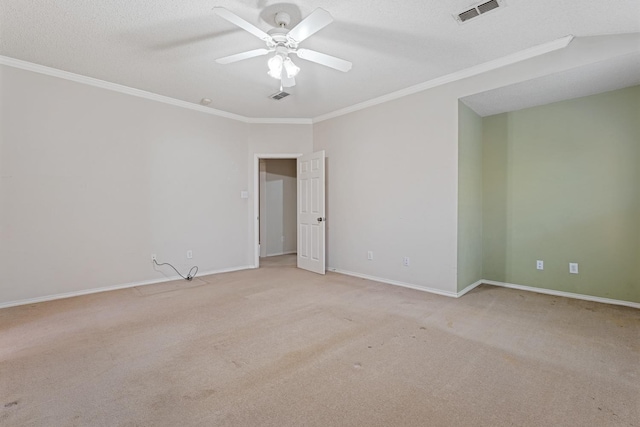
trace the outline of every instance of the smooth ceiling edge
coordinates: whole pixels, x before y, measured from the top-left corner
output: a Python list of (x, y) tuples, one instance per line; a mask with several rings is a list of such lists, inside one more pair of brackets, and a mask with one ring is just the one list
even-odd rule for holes
[(73, 73), (5, 56), (0, 56), (0, 65), (3, 65), (51, 76), (100, 88), (134, 96), (159, 102), (208, 114), (252, 124), (312, 124), (311, 119), (283, 118), (251, 118), (224, 111), (211, 108), (191, 103), (181, 100), (102, 80)]
[(317, 123), (387, 102), (439, 86), (500, 68), (557, 50), (567, 47), (575, 37), (572, 34), (550, 42), (535, 46), (495, 60), (490, 61), (446, 75), (376, 98), (319, 116), (313, 119), (313, 123)]

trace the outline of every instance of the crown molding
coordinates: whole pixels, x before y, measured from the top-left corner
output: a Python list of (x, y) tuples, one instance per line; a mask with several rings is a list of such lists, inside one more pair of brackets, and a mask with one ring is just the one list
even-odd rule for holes
[(195, 104), (169, 97), (114, 83), (73, 73), (66, 71), (4, 56), (0, 56), (0, 64), (55, 77), (100, 88), (134, 96), (205, 113), (244, 122), (248, 122), (248, 118), (243, 116)]
[(543, 44), (503, 57), (446, 75), (394, 92), (357, 104), (313, 118), (313, 124), (326, 120), (344, 115), (384, 103), (446, 84), (497, 69), (557, 50), (564, 48), (575, 38), (572, 34), (559, 39)]
[(247, 118), (247, 122), (253, 124), (291, 124), (308, 125), (313, 124), (313, 120), (309, 118)]
[(385, 95), (313, 118), (252, 118), (208, 107), (118, 84), (57, 69), (5, 56), (0, 56), (0, 65), (4, 65), (93, 86), (155, 101), (208, 114), (251, 124), (294, 124), (309, 125), (364, 109), (456, 81), (519, 62), (547, 53), (564, 48), (575, 38), (572, 34), (548, 43), (543, 44), (488, 62), (443, 76)]
[(67, 80), (100, 88), (159, 102), (212, 115), (247, 123), (276, 124), (312, 124), (312, 119), (284, 118), (252, 118), (204, 106), (142, 90), (62, 70), (9, 57), (0, 55), (0, 65), (4, 65), (20, 69)]

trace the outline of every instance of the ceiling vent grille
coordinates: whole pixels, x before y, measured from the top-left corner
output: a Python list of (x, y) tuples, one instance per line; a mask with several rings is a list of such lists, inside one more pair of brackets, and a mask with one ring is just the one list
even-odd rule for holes
[(280, 100), (290, 95), (289, 93), (283, 91), (279, 91), (269, 96), (269, 98), (276, 100)]
[(485, 2), (479, 3), (475, 5), (469, 9), (455, 15), (454, 14), (454, 18), (460, 23), (464, 23), (474, 18), (491, 11), (505, 6), (504, 0), (490, 0)]
[(462, 22), (466, 22), (467, 20), (471, 19), (480, 15), (476, 8), (474, 8), (463, 12), (458, 15), (458, 19)]
[(501, 6), (500, 5), (497, 0), (491, 0), (487, 2), (477, 6), (478, 11), (482, 14), (497, 8)]

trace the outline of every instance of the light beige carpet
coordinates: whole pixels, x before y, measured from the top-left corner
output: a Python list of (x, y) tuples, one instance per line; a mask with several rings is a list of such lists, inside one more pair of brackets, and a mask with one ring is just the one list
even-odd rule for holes
[(640, 310), (579, 301), (482, 285), (459, 300), (330, 273), (324, 277), (293, 268), (286, 258), (262, 261), (265, 268), (199, 278), (197, 282), (173, 282), (0, 310), (0, 425), (7, 426), (510, 426), (640, 426)]

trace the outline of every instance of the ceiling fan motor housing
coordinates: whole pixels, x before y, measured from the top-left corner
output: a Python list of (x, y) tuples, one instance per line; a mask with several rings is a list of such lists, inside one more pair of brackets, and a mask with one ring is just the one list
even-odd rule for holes
[(285, 12), (277, 12), (274, 19), (277, 26), (280, 27), (285, 27), (289, 25), (290, 24), (291, 18), (289, 14)]

